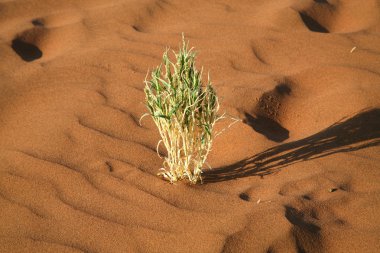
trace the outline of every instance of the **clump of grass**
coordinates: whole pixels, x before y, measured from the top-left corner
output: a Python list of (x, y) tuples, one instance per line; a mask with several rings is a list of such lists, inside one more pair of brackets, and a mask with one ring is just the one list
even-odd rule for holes
[(152, 71), (150, 80), (145, 80), (146, 105), (159, 131), (161, 138), (157, 146), (157, 152), (160, 144), (163, 143), (167, 151), (167, 157), (164, 158), (163, 166), (157, 174), (172, 183), (180, 180), (187, 179), (190, 183), (194, 184), (202, 180), (201, 176), (202, 170), (212, 146), (215, 135), (213, 131), (215, 123), (224, 116), (217, 115), (219, 108), (218, 98), (208, 76), (207, 82), (204, 84), (202, 80), (203, 67), (200, 71), (195, 67), (196, 54), (185, 41), (184, 36), (182, 36), (182, 45), (177, 53), (173, 51), (176, 61), (172, 62), (169, 58), (169, 48), (163, 53), (163, 63)]

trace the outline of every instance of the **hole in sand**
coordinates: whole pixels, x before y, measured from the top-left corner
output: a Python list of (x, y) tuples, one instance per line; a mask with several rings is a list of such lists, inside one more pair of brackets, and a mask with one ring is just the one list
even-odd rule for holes
[(36, 46), (30, 43), (25, 42), (19, 38), (17, 38), (12, 41), (12, 49), (25, 61), (30, 62), (38, 59), (42, 57), (42, 51)]
[(291, 91), (291, 88), (286, 84), (280, 84), (276, 86), (275, 89), (276, 92), (281, 95), (290, 95)]
[(250, 199), (249, 195), (245, 193), (241, 193), (239, 196), (239, 198), (245, 201), (249, 201)]
[(311, 197), (307, 195), (303, 195), (302, 198), (307, 200), (311, 200)]
[(329, 33), (329, 31), (306, 13), (304, 12), (299, 12), (300, 16), (303, 22), (310, 31), (324, 33)]
[(32, 19), (32, 24), (35, 26), (44, 26), (44, 24), (42, 20), (40, 19), (34, 19), (33, 21)]

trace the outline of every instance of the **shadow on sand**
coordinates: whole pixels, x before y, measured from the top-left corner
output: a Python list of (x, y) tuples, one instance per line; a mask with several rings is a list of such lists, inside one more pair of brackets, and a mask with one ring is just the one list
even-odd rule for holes
[(306, 138), (296, 141), (276, 146), (253, 156), (225, 167), (217, 168), (203, 172), (203, 182), (207, 183), (224, 181), (243, 177), (254, 176), (262, 176), (274, 173), (285, 167), (295, 163), (319, 158), (333, 154), (343, 152), (348, 152), (379, 145), (380, 143), (380, 109), (373, 109), (361, 112), (349, 119), (346, 118), (315, 134)]

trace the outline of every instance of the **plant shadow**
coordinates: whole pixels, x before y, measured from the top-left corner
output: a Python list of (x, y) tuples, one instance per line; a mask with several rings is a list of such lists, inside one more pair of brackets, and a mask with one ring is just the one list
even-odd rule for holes
[(283, 168), (295, 163), (315, 159), (342, 152), (348, 152), (374, 146), (380, 145), (380, 109), (376, 108), (361, 112), (349, 119), (346, 118), (315, 134), (303, 139), (280, 145), (273, 147), (251, 157), (227, 166), (203, 172), (203, 182), (206, 183), (218, 182), (251, 176), (265, 176), (279, 171)]

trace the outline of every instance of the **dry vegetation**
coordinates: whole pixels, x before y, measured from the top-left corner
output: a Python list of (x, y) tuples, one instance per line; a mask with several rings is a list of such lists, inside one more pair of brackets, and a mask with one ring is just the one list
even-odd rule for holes
[[(194, 184), (201, 180), (202, 167), (205, 163), (212, 145), (214, 124), (223, 116), (218, 116), (219, 104), (215, 91), (208, 77), (206, 86), (202, 81), (202, 71), (197, 70), (195, 66), (196, 53), (188, 46), (183, 37), (183, 43), (178, 53), (174, 53), (176, 60), (175, 64), (170, 60), (168, 54), (168, 48), (163, 55), (163, 63), (151, 72), (151, 79), (145, 83), (146, 104), (162, 138), (158, 144), (157, 149), (162, 141), (167, 151), (167, 155), (164, 159), (163, 167), (158, 174), (173, 183), (179, 180), (186, 179)], [(163, 67), (165, 68), (164, 74)]]

